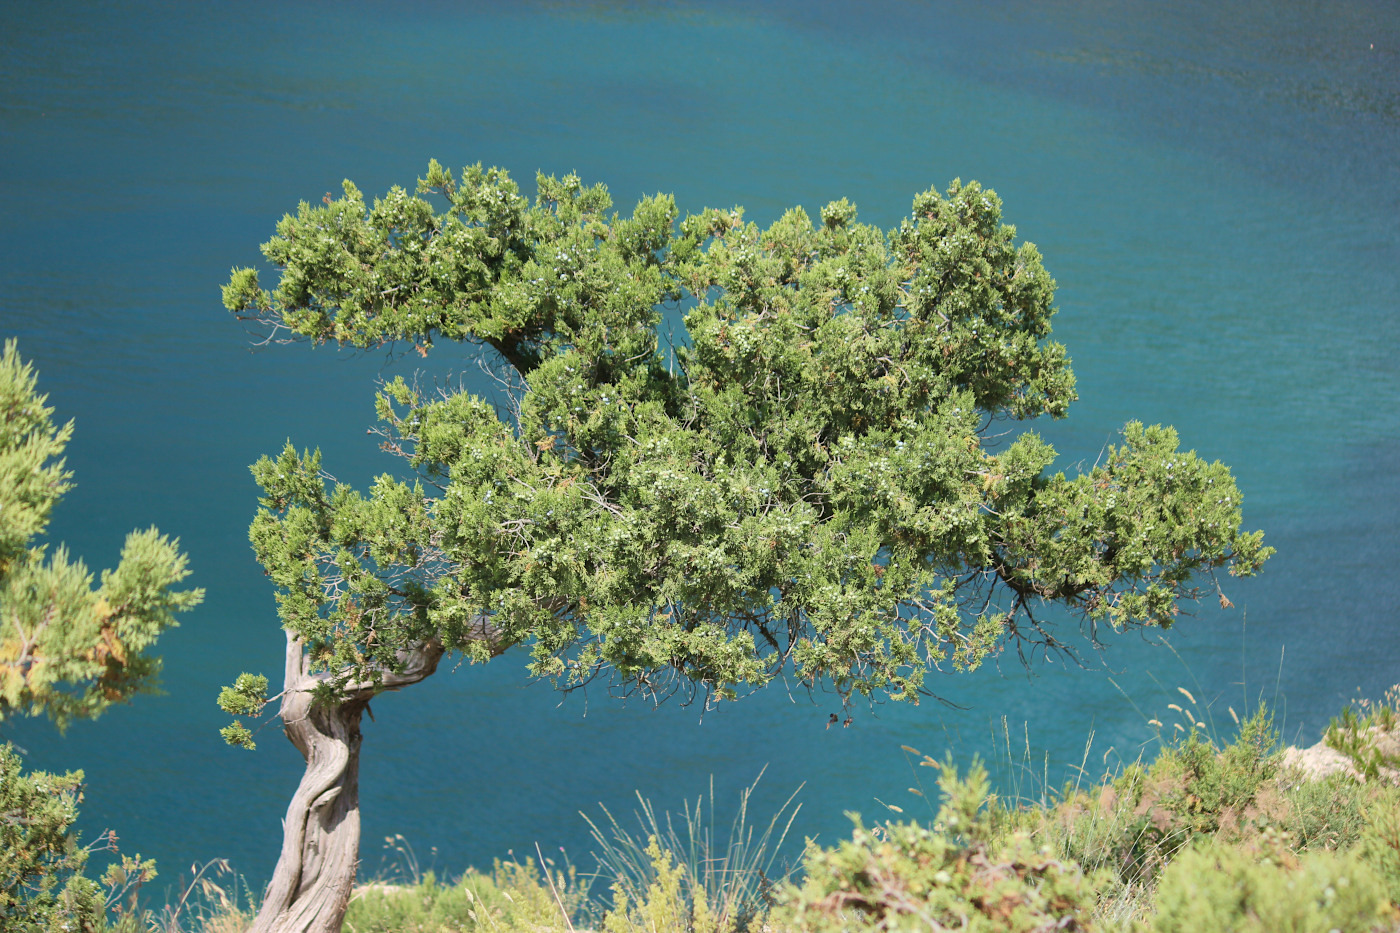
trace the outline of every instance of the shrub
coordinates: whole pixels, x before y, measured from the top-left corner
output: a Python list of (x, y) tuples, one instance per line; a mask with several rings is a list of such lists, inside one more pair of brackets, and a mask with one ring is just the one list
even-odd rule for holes
[(1392, 795), (1369, 812), (1371, 820), (1360, 837), (1358, 851), (1362, 860), (1376, 872), (1392, 905), (1400, 905), (1400, 802)]
[[(81, 846), (71, 830), (82, 798), (82, 771), (60, 775), (43, 772), (23, 773), (21, 757), (9, 743), (0, 746), (0, 930), (23, 932), (52, 930), (93, 931), (107, 929), (106, 909), (132, 895), (126, 911), (117, 913), (117, 929), (136, 928), (134, 891), (155, 876), (154, 862), (118, 855), (104, 876), (106, 888), (82, 874), (93, 848)], [(115, 852), (114, 838), (108, 833), (99, 840), (101, 850)]]
[(962, 780), (951, 762), (939, 766), (943, 803), (933, 829), (914, 823), (891, 823), (867, 830), (857, 818), (853, 837), (833, 849), (809, 848), (804, 861), (805, 880), (801, 887), (788, 886), (772, 919), (774, 927), (810, 931), (897, 931), (956, 929), (970, 931), (1089, 930), (1095, 900), (1094, 883), (1072, 862), (1054, 858), (1047, 848), (1036, 849), (1025, 833), (999, 834), (994, 828), (994, 816), (983, 808), (989, 801), (987, 772), (977, 761)]
[(606, 912), (603, 922), (603, 933), (734, 933), (739, 918), (730, 916), (715, 916), (702, 888), (697, 888), (682, 863), (673, 863), (670, 852), (662, 849), (656, 836), (651, 836), (645, 850), (650, 862), (652, 879), (644, 893), (636, 899), (629, 898), (626, 885), (619, 881), (612, 887), (613, 899), (611, 909)]
[(1288, 833), (1293, 847), (1298, 852), (1318, 849), (1345, 850), (1356, 845), (1377, 808), (1384, 806), (1400, 807), (1400, 789), (1381, 785), (1362, 785), (1346, 774), (1334, 773), (1321, 778), (1310, 779), (1302, 777), (1281, 782), (1279, 793), (1284, 802), (1285, 812), (1278, 825)]
[(1132, 763), (1113, 779), (1082, 792), (1067, 788), (1063, 800), (1053, 807), (1028, 809), (1020, 819), (1038, 842), (1089, 870), (1111, 869), (1120, 887), (1149, 883), (1176, 854), (1197, 838), (1219, 834), (1227, 839), (1243, 839), (1286, 816), (1287, 806), (1274, 786), (1279, 757), (1272, 752), (1276, 737), (1268, 711), (1262, 708), (1242, 724), (1236, 741), (1220, 749), (1194, 730), (1178, 745), (1167, 745), (1152, 764)]
[(1282, 834), (1277, 834), (1275, 845), (1262, 858), (1248, 847), (1205, 844), (1182, 853), (1164, 872), (1159, 885), (1153, 933), (1200, 933), (1207, 930), (1227, 933), (1326, 933), (1339, 930), (1348, 933), (1387, 929), (1387, 906), (1381, 881), (1358, 856), (1319, 851), (1295, 858), (1285, 848)]
[(103, 901), (97, 884), (82, 875), (89, 851), (79, 846), (68, 831), (77, 817), (81, 793), (82, 771), (59, 775), (38, 772), (23, 774), (19, 755), (7, 744), (0, 748), (0, 844), (0, 928), (20, 930), (43, 930), (68, 925), (77, 930), (94, 930), (102, 923)]

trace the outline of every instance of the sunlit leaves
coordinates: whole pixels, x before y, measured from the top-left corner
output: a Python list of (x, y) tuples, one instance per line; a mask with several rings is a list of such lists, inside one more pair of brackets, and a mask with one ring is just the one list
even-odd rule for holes
[[(78, 842), (71, 829), (78, 816), (83, 776), (81, 771), (67, 773), (23, 772), (20, 757), (9, 743), (0, 745), (0, 860), (0, 915), (8, 929), (31, 930), (98, 929), (104, 925), (103, 892), (95, 882), (82, 874), (91, 850)], [(151, 876), (155, 871), (147, 864)]]
[(189, 575), (177, 543), (153, 529), (128, 534), (117, 568), (102, 571), (96, 587), (90, 570), (61, 545), (51, 550), (34, 539), (46, 529), (52, 508), (71, 486), (61, 456), (73, 426), (55, 427), (31, 367), (19, 358), (15, 342), (7, 340), (0, 361), (0, 718), (46, 713), (61, 729), (73, 719), (95, 717), (112, 704), (154, 689), (161, 662), (148, 652), (163, 629), (175, 626), (175, 614), (201, 602), (202, 590), (174, 590), (174, 586)]
[[(606, 188), (540, 175), (532, 205), (503, 171), (471, 166), (456, 176), (434, 161), (412, 195), (396, 188), (369, 206), (354, 186), (284, 218), (263, 252), (281, 271), (277, 289), (264, 293), (251, 272), (234, 272), (224, 297), (236, 314), (309, 338), (363, 347), (407, 339), (423, 349), (443, 337), (488, 345), (509, 365), (516, 394), (509, 413), (455, 388), (430, 393), (397, 379), (378, 394), (384, 448), (405, 458), (414, 478), (381, 477), (366, 494), (326, 483), (317, 454), (287, 450), (254, 466), (265, 506), (252, 528), (255, 549), (277, 586), (283, 622), (309, 644), (314, 665), (347, 679), (393, 668), (397, 651), (428, 637), (484, 661), (482, 620), (490, 619), (493, 647), (528, 642), (534, 673), (578, 684), (607, 669), (623, 687), (655, 695), (696, 688), (720, 698), (769, 682), (786, 665), (802, 683), (830, 680), (843, 695), (882, 693), (917, 701), (929, 666), (971, 670), (1008, 641), (1059, 646), (1045, 607), (1056, 603), (1092, 623), (1167, 625), (1204, 572), (1252, 573), (1271, 551), (1240, 529), (1239, 495), (1226, 468), (1180, 451), (1172, 430), (1131, 425), (1100, 467), (1074, 478), (1049, 473), (1055, 452), (1031, 433), (995, 449), (984, 440), (992, 419), (1064, 415), (1076, 392), (1065, 349), (1050, 340), (1054, 285), (1033, 245), (1017, 242), (994, 193), (972, 182), (916, 195), (909, 218), (891, 233), (860, 222), (846, 199), (823, 207), (818, 222), (796, 207), (763, 230), (732, 208), (679, 218), (671, 197), (645, 197), (627, 218), (614, 212)], [(673, 351), (660, 341), (661, 308), (684, 300), (686, 336)]]

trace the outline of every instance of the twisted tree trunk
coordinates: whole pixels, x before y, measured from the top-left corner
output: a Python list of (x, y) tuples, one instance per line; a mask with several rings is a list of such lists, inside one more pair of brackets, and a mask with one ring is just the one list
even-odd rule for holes
[(250, 933), (339, 933), (356, 876), (360, 824), (358, 804), (358, 774), (361, 717), (372, 696), (418, 682), (433, 673), (445, 649), (435, 640), (400, 653), (401, 671), (384, 673), (380, 684), (354, 683), (346, 687), (340, 700), (331, 705), (313, 706), (311, 689), (328, 675), (309, 673), (303, 642), (288, 632), (284, 691), (280, 711), (286, 734), (306, 760), (306, 770), (288, 808), (283, 826), (284, 839), (278, 864)]

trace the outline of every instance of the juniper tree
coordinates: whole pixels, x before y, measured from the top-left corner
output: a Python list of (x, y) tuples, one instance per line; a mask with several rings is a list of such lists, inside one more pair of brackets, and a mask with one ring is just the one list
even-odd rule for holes
[[(175, 624), (174, 614), (198, 604), (203, 591), (172, 589), (189, 574), (178, 544), (153, 529), (128, 534), (118, 567), (102, 571), (97, 587), (85, 565), (61, 545), (51, 553), (35, 540), (45, 533), (54, 507), (71, 486), (72, 475), (61, 458), (74, 424), (56, 425), (31, 365), (20, 359), (15, 340), (7, 340), (0, 356), (0, 723), (17, 716), (46, 714), (61, 730), (75, 719), (96, 717), (113, 704), (153, 689), (161, 660), (148, 653), (161, 631)], [(90, 849), (79, 846), (71, 831), (81, 796), (82, 771), (58, 774), (22, 772), (19, 754), (6, 742), (0, 753), (0, 929), (94, 929), (102, 923), (105, 902), (97, 883), (82, 874)], [(153, 862), (121, 858), (105, 876), (109, 889), (118, 889), (155, 876)]]
[[(815, 221), (797, 207), (763, 230), (733, 208), (680, 217), (672, 197), (646, 197), (621, 217), (604, 187), (541, 174), (532, 204), (503, 170), (469, 167), (455, 177), (434, 160), (414, 193), (395, 187), (369, 205), (354, 185), (283, 217), (261, 252), (280, 274), (270, 292), (251, 268), (233, 270), (223, 303), (270, 342), (301, 340), (365, 349), (400, 343), (432, 358), (446, 342), (497, 365), (514, 391), (501, 407), (466, 390), (390, 381), (375, 396), (383, 449), (403, 459), (364, 491), (329, 481), (318, 453), (288, 447), (252, 467), (263, 494), (250, 539), (273, 584), (288, 647), (279, 715), (308, 768), (286, 815), (283, 849), (255, 930), (337, 930), (353, 883), (358, 839), (357, 772), (361, 713), (372, 696), (428, 677), (447, 652), (483, 662), (516, 645), (529, 654), (528, 673), (570, 688), (598, 678), (656, 699), (678, 692), (718, 704), (765, 685), (785, 669), (804, 684), (828, 683), (845, 698), (881, 695), (916, 703), (931, 691), (930, 671), (969, 671), (997, 651), (1073, 650), (1058, 626), (1075, 623), (1094, 644), (1106, 630), (1171, 625), (1183, 601), (1199, 598), (1218, 570), (1249, 576), (1270, 556), (1260, 533), (1241, 531), (1240, 495), (1228, 469), (1182, 450), (1172, 428), (1131, 423), (1097, 466), (1071, 476), (1054, 469), (1055, 451), (1033, 431), (1000, 443), (1005, 421), (1064, 416), (1076, 393), (1066, 349), (1049, 339), (1054, 285), (1032, 243), (1018, 243), (994, 192), (972, 183), (917, 194), (909, 217), (889, 232), (859, 222), (846, 199), (826, 205)], [(220, 697), (230, 713), (260, 711), (267, 680), (246, 674)], [(665, 312), (683, 313), (685, 336), (670, 346), (660, 336)], [(224, 734), (234, 744), (252, 744), (237, 720)]]
[(17, 715), (47, 714), (61, 730), (74, 719), (95, 717), (112, 705), (154, 688), (161, 660), (148, 653), (161, 631), (175, 624), (174, 615), (199, 603), (203, 590), (176, 590), (172, 587), (188, 576), (187, 563), (177, 544), (153, 528), (128, 534), (117, 568), (102, 571), (97, 586), (85, 564), (61, 544), (50, 553), (46, 544), (34, 542), (46, 531), (54, 507), (73, 484), (61, 456), (73, 432), (73, 422), (56, 426), (31, 366), (20, 359), (15, 340), (7, 340), (0, 358), (0, 722)]

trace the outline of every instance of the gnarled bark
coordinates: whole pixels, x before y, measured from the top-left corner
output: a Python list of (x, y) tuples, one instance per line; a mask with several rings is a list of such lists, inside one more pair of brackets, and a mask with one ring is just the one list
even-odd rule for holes
[(306, 760), (306, 770), (288, 808), (284, 823), (284, 840), (278, 864), (250, 933), (339, 933), (356, 876), (360, 824), (358, 804), (358, 773), (361, 717), (372, 696), (418, 682), (434, 672), (445, 648), (434, 640), (399, 654), (401, 671), (385, 673), (378, 685), (366, 682), (346, 685), (339, 702), (313, 707), (311, 689), (328, 675), (309, 673), (303, 642), (288, 632), (286, 655), (285, 687), (280, 712), (286, 734)]

